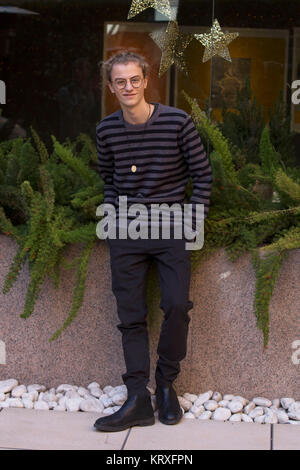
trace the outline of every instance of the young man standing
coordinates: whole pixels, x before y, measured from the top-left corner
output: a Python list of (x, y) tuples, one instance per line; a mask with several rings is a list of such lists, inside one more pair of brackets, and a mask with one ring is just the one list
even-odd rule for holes
[[(101, 120), (96, 129), (98, 157), (98, 171), (104, 182), (104, 202), (112, 204), (117, 214), (117, 226), (120, 221), (120, 196), (127, 196), (128, 205), (140, 202), (148, 208), (155, 203), (179, 204), (183, 207), (187, 180), (192, 176), (193, 192), (189, 203), (204, 205), (204, 219), (208, 212), (212, 180), (212, 171), (204, 147), (190, 115), (180, 109), (158, 103), (148, 103), (143, 95), (148, 83), (148, 65), (144, 58), (138, 54), (126, 51), (117, 54), (104, 63), (104, 73), (110, 90), (119, 101), (120, 109)], [(183, 412), (172, 384), (180, 372), (180, 362), (186, 355), (189, 318), (188, 311), (194, 307), (189, 298), (190, 274), (190, 251), (185, 248), (186, 240), (183, 236), (179, 239), (172, 234), (166, 239), (160, 230), (158, 238), (117, 237), (107, 239), (110, 255), (113, 292), (116, 298), (118, 315), (121, 322), (117, 326), (122, 335), (123, 352), (127, 371), (122, 376), (128, 392), (127, 400), (119, 410), (111, 415), (99, 418), (94, 425), (100, 431), (120, 431), (135, 425), (145, 426), (154, 424), (155, 420), (150, 393), (147, 387), (150, 373), (150, 365), (147, 323), (146, 278), (149, 263), (153, 258), (157, 264), (161, 291), (161, 307), (164, 314), (157, 351), (159, 357), (155, 373), (156, 387), (155, 391), (159, 420), (165, 424), (177, 424), (182, 417)], [(195, 230), (195, 211), (193, 211), (192, 225)]]

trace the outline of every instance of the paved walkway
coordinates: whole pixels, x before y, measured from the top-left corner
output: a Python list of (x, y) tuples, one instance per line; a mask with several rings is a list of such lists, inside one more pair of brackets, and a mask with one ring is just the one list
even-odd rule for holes
[(141, 427), (133, 427), (124, 431), (107, 433), (94, 430), (93, 424), (102, 414), (89, 412), (73, 412), (33, 410), (18, 408), (11, 408), (0, 411), (0, 450), (22, 449), (45, 450), (198, 450), (300, 450), (300, 425), (280, 424), (269, 424), (205, 421), (182, 419), (177, 425), (164, 425), (158, 421), (157, 410), (155, 414), (157, 420), (153, 426)]

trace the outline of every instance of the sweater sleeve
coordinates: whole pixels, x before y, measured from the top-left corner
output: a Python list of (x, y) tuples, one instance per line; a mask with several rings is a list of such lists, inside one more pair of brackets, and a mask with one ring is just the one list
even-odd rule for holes
[(113, 154), (106, 145), (105, 140), (101, 136), (100, 132), (98, 128), (96, 128), (97, 157), (97, 170), (99, 174), (104, 182), (104, 203), (110, 203), (116, 207), (115, 199), (118, 194), (118, 192), (113, 183), (114, 167), (114, 163)]
[(179, 139), (183, 154), (187, 162), (192, 181), (193, 190), (189, 202), (192, 206), (192, 226), (193, 230), (196, 230), (196, 204), (204, 204), (204, 219), (206, 218), (209, 210), (212, 181), (212, 171), (210, 162), (201, 139), (193, 121), (190, 115), (188, 115), (181, 128), (179, 134)]

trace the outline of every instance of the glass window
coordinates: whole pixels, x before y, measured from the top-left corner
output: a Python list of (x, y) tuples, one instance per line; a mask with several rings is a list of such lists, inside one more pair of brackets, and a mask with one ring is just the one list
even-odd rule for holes
[[(300, 108), (297, 90), (300, 77), (300, 2), (296, 0), (261, 0), (257, 2), (246, 0), (170, 0), (170, 10), (182, 34), (208, 35), (216, 19), (223, 34), (238, 33), (237, 37), (225, 44), (227, 36), (221, 41), (219, 53), (212, 55), (205, 61), (205, 47), (195, 35), (181, 55), (185, 61), (187, 74), (175, 62), (159, 77), (159, 68), (161, 63), (162, 51), (150, 36), (153, 31), (166, 30), (169, 21), (162, 9), (146, 8), (128, 19), (132, 0), (18, 0), (0, 2), (0, 85), (1, 99), (0, 134), (2, 138), (28, 134), (32, 125), (46, 142), (51, 143), (51, 133), (61, 140), (68, 138), (75, 139), (82, 131), (95, 139), (95, 126), (98, 121), (118, 108), (118, 104), (109, 93), (106, 84), (101, 81), (98, 62), (105, 60), (118, 50), (127, 48), (145, 55), (150, 63), (150, 78), (146, 94), (147, 101), (158, 101), (181, 108), (189, 112), (190, 107), (180, 90), (185, 90), (192, 98), (196, 98), (201, 108), (210, 111), (212, 117), (226, 126), (230, 112), (236, 112), (238, 99), (245, 97), (248, 80), (252, 98), (261, 109), (263, 119), (267, 121), (282, 97), (290, 122), (290, 130), (295, 132), (295, 142), (299, 142), (300, 118)], [(296, 146), (299, 160), (299, 145)]]

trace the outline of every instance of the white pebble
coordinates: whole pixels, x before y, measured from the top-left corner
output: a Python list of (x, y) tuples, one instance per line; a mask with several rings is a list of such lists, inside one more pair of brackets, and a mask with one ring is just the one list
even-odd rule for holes
[(52, 409), (55, 411), (66, 411), (66, 410), (65, 406), (60, 405), (56, 403), (57, 407), (56, 405), (55, 408)]
[(25, 406), (20, 398), (7, 398), (6, 401), (9, 405), (9, 407), (23, 408)]
[(65, 403), (66, 405), (66, 410), (70, 412), (77, 411), (79, 411), (81, 400), (82, 402), (82, 397), (76, 398), (77, 397), (73, 398), (67, 398)]
[(0, 409), (5, 408), (9, 408), (9, 403), (6, 402), (8, 401), (1, 401), (0, 404)]
[(233, 400), (239, 400), (243, 405), (244, 408), (248, 403), (249, 405), (249, 400), (245, 399), (244, 397), (240, 396), (236, 395), (238, 396), (234, 396)]
[(7, 379), (9, 380), (0, 381), (0, 393), (7, 393), (9, 392), (18, 385), (18, 381), (14, 379)]
[(113, 403), (113, 402), (110, 396), (109, 398), (108, 395), (104, 393), (100, 396), (99, 401), (103, 404), (105, 408), (109, 407), (114, 404)]
[(96, 387), (100, 388), (100, 386), (98, 382), (94, 382), (90, 383), (87, 387), (89, 390), (92, 386), (92, 388)]
[(229, 400), (222, 400), (218, 402), (218, 406), (221, 407), (227, 407), (229, 403)]
[(28, 409), (33, 409), (33, 405), (34, 406), (32, 401), (30, 399), (26, 398), (23, 398), (22, 396), (22, 401), (25, 408)]
[(204, 406), (206, 410), (213, 411), (217, 409), (218, 407), (218, 403), (214, 400), (209, 400), (205, 402), (204, 401)]
[(266, 419), (265, 415), (258, 415), (260, 416), (256, 416), (254, 419), (254, 422), (257, 423), (263, 424), (265, 421), (265, 417)]
[(103, 411), (103, 413), (109, 415), (114, 413), (113, 407), (106, 407)]
[(183, 398), (187, 400), (192, 403), (194, 403), (197, 398), (197, 395), (189, 393), (184, 393), (183, 396)]
[(183, 407), (184, 411), (189, 411), (193, 404), (191, 401), (190, 401), (185, 397), (178, 396), (178, 400), (181, 406)]
[(115, 388), (109, 385), (107, 386), (106, 386), (103, 388), (103, 392), (108, 395), (110, 391), (114, 389)]
[(277, 424), (278, 422), (278, 418), (276, 414), (276, 413), (272, 412), (274, 413), (268, 413), (265, 415), (265, 419), (264, 422), (266, 423)]
[(231, 401), (234, 397), (234, 395), (232, 394), (226, 394), (223, 396), (223, 400), (226, 400)]
[(288, 414), (289, 418), (293, 420), (300, 421), (300, 411), (294, 411), (290, 412), (289, 410)]
[(3, 392), (0, 392), (0, 402), (5, 400), (6, 396)]
[[(89, 390), (91, 395), (97, 398), (99, 398), (102, 394), (103, 396), (103, 392), (100, 388), (92, 387)], [(115, 392), (114, 390), (113, 388), (113, 392)]]
[(16, 398), (20, 398), (24, 392), (25, 394), (27, 389), (25, 385), (21, 385), (14, 387), (11, 392), (11, 397)]
[(271, 400), (268, 399), (263, 397), (254, 397), (252, 401), (258, 406), (266, 407), (270, 407), (272, 404)]
[(199, 420), (209, 420), (211, 418), (212, 414), (212, 412), (208, 410), (205, 411), (201, 414), (198, 417)]
[(77, 392), (79, 396), (83, 397), (88, 394), (89, 394), (89, 390), (88, 389), (83, 387), (79, 387)]
[(288, 423), (289, 419), (288, 414), (282, 409), (278, 409), (276, 413), (277, 414), (278, 422), (279, 424), (283, 424)]
[(227, 406), (233, 414), (234, 413), (240, 412), (243, 408), (243, 403), (239, 400), (233, 399), (233, 400), (229, 402)]
[(219, 407), (213, 412), (212, 419), (215, 420), (221, 421), (225, 421), (229, 419), (231, 415), (231, 411), (227, 408)]
[[(106, 394), (110, 397), (111, 397), (116, 393), (118, 393), (118, 389), (117, 391), (115, 387), (114, 386), (111, 390), (107, 391), (106, 390)], [(103, 392), (101, 389), (101, 394), (103, 394)]]
[(66, 396), (62, 396), (62, 397), (58, 399), (58, 405), (64, 407), (66, 410), (66, 402), (67, 398)]
[(79, 407), (81, 411), (90, 412), (97, 412), (102, 413), (104, 409), (104, 407), (100, 401), (88, 399), (83, 399), (80, 403)]
[(59, 385), (56, 389), (56, 393), (63, 392), (72, 391), (76, 391), (76, 387), (72, 385), (68, 384), (63, 384)]
[(125, 394), (121, 393), (115, 393), (111, 398), (114, 404), (120, 406), (118, 405), (123, 405), (126, 399), (127, 398)]
[(205, 411), (205, 409), (203, 405), (197, 406), (196, 407), (195, 402), (190, 409), (189, 411), (193, 414), (196, 418), (200, 416), (199, 415)]
[(295, 402), (296, 401), (292, 398), (281, 398), (280, 401), (281, 405), (284, 409), (288, 409), (291, 404)]
[(32, 401), (36, 401), (37, 400), (39, 395), (37, 391), (33, 391), (29, 392), (23, 393), (21, 398), (28, 399)]
[(244, 411), (245, 414), (249, 414), (251, 410), (252, 412), (253, 408), (254, 410), (256, 406), (254, 402), (252, 401), (250, 402), (245, 406)]
[(76, 390), (68, 390), (67, 392), (66, 390), (65, 397), (69, 399), (69, 398), (72, 399), (79, 399), (83, 397), (80, 397), (80, 396)]
[(253, 419), (248, 415), (244, 413), (242, 413), (241, 418), (242, 416), (242, 421), (247, 422), (253, 422)]
[(249, 415), (249, 417), (253, 418), (253, 419), (264, 414), (264, 411), (262, 407), (257, 407), (255, 408), (251, 411), (250, 411), (248, 415)]
[(220, 393), (216, 391), (216, 392), (213, 393), (212, 398), (214, 400), (217, 402), (220, 402), (222, 400), (222, 396), (221, 393)]
[(185, 414), (184, 412), (183, 418), (190, 419), (195, 419), (195, 415), (194, 414), (190, 412), (186, 412)]
[(296, 401), (292, 403), (291, 403), (288, 408), (288, 411), (291, 412), (296, 412), (300, 411), (300, 401)]
[(194, 405), (199, 406), (204, 404), (204, 402), (208, 401), (211, 397), (213, 393), (212, 391), (209, 391), (199, 395), (197, 399), (195, 400)]
[(57, 398), (55, 394), (53, 393), (48, 392), (43, 395), (42, 399), (47, 402), (57, 402)]
[(293, 420), (300, 421), (300, 401), (296, 401), (293, 403), (291, 403), (288, 409), (288, 414), (289, 418)]
[(229, 419), (229, 421), (235, 422), (239, 422), (242, 421), (242, 414), (240, 413), (234, 413)]
[(49, 410), (49, 406), (48, 403), (42, 400), (37, 400), (39, 401), (34, 402), (34, 409), (39, 410)]

